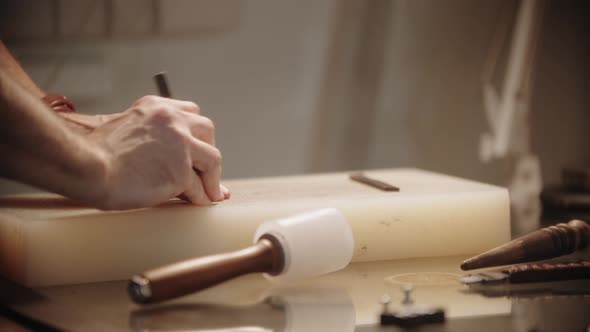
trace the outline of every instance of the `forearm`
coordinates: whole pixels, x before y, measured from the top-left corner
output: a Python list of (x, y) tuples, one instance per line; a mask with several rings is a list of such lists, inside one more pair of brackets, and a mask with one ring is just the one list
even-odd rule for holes
[[(0, 39), (0, 70), (4, 71), (9, 77), (21, 86), (37, 99), (47, 98), (47, 93), (40, 88), (23, 69), (5, 46)], [(114, 117), (113, 115), (86, 115), (74, 112), (63, 112), (60, 107), (52, 106), (53, 110), (58, 112), (61, 120), (65, 121), (69, 128), (79, 133), (88, 133), (97, 127), (103, 124)], [(69, 109), (76, 111), (73, 105)], [(47, 103), (50, 101), (43, 100)]]
[(39, 99), (46, 95), (46, 94), (30, 77), (22, 68), (11, 54), (0, 39), (0, 69), (6, 73), (14, 80), (34, 96)]
[(17, 180), (84, 201), (95, 201), (100, 199), (101, 191), (100, 186), (106, 175), (106, 164), (100, 150), (81, 135), (77, 134), (71, 130), (37, 98), (18, 84), (4, 71), (0, 70), (0, 153), (2, 157), (0, 167), (0, 175)]

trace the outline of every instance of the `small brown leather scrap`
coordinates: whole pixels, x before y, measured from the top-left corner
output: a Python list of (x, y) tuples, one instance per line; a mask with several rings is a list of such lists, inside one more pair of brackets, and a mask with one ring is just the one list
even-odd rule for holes
[(370, 186), (383, 191), (392, 192), (399, 192), (400, 190), (399, 188), (390, 184), (367, 176), (361, 172), (356, 173), (349, 174), (349, 178), (354, 181)]
[(508, 274), (508, 278), (511, 283), (541, 282), (565, 280), (582, 279), (590, 278), (590, 261), (580, 261), (582, 262), (570, 263), (542, 264), (530, 264), (514, 266), (502, 271)]
[(40, 99), (45, 103), (52, 109), (56, 112), (67, 113), (72, 113), (76, 112), (75, 106), (72, 101), (63, 95), (59, 94), (48, 94)]

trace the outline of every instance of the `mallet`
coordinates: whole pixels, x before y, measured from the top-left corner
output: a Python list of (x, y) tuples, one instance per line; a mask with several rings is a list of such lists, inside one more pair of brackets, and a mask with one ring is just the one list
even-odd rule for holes
[(335, 209), (329, 208), (303, 213), (282, 219), (266, 222), (260, 225), (255, 233), (253, 245), (238, 251), (188, 260), (154, 269), (133, 277), (128, 286), (129, 295), (134, 302), (142, 304), (152, 303), (171, 299), (201, 290), (242, 275), (250, 273), (263, 272), (268, 278), (280, 281), (285, 281), (320, 275), (342, 269), (350, 263), (353, 254), (354, 242), (351, 228), (342, 213)]

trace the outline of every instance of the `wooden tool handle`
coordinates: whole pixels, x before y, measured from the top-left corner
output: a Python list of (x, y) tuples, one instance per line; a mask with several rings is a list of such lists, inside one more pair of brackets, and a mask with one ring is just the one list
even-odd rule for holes
[[(590, 240), (590, 226), (582, 220), (573, 220), (567, 223), (562, 223), (552, 226), (544, 228), (527, 236), (523, 237), (523, 243), (529, 257), (536, 256), (531, 258), (542, 259), (556, 257), (572, 253), (578, 250), (585, 248)], [(526, 238), (533, 240), (540, 238), (547, 238), (547, 242), (535, 241), (526, 242)]]
[(257, 272), (265, 272), (276, 275), (282, 271), (284, 264), (284, 256), (279, 243), (274, 237), (265, 235), (255, 245), (238, 251), (193, 259), (176, 263), (145, 272), (132, 278), (128, 286), (129, 295), (134, 302), (144, 304), (162, 301), (189, 294), (215, 285), (228, 280), (245, 274)]
[(460, 267), (464, 270), (468, 270), (488, 267), (523, 263), (552, 258), (573, 253), (578, 250), (586, 248), (590, 242), (590, 226), (583, 221), (579, 220), (573, 220), (567, 223), (563, 223), (538, 230), (516, 239), (484, 253), (464, 261)]

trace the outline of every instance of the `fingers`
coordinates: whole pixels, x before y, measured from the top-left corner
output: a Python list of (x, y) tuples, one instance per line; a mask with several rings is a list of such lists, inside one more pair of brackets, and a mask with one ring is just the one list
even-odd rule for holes
[(189, 101), (185, 101), (174, 99), (167, 99), (167, 102), (172, 106), (182, 111), (193, 114), (199, 115), (201, 112), (199, 105), (193, 102)]
[(152, 95), (148, 95), (142, 97), (136, 101), (133, 105), (157, 105), (155, 104), (167, 105), (180, 110), (186, 112), (194, 114), (200, 114), (200, 107), (196, 103), (189, 101), (185, 101)]
[(186, 191), (178, 197), (185, 200), (186, 200), (193, 204), (198, 205), (210, 205), (211, 201), (205, 191), (200, 177), (196, 173), (192, 173), (190, 177), (190, 182)]
[[(211, 204), (211, 201), (206, 194), (203, 187), (202, 188), (202, 183), (199, 178), (198, 184), (194, 186), (194, 182), (191, 182), (191, 188), (188, 194), (186, 192), (176, 196), (180, 199), (196, 205), (207, 205)], [(220, 189), (224, 196), (224, 200), (228, 200), (231, 196), (231, 192), (224, 185), (220, 184)], [(194, 174), (198, 177), (198, 173)], [(191, 195), (190, 198), (188, 195)]]
[(191, 133), (194, 137), (211, 145), (214, 146), (216, 145), (215, 138), (215, 128), (212, 120), (208, 118), (202, 116), (187, 114), (187, 124), (189, 125)]
[[(190, 131), (190, 135), (187, 140), (189, 145), (192, 162), (193, 166), (200, 171), (200, 174), (192, 174), (189, 188), (184, 193), (184, 197), (180, 197), (196, 204), (202, 205), (224, 200), (231, 196), (230, 192), (220, 184), (221, 170), (221, 155), (218, 149), (215, 148), (215, 130), (213, 122), (209, 119), (200, 115), (200, 109), (198, 105), (192, 102), (154, 96), (144, 96), (135, 102), (134, 106), (146, 106), (151, 109), (160, 110), (165, 110), (168, 116), (173, 116), (173, 121), (183, 132), (186, 128)], [(202, 196), (206, 196), (207, 200)]]
[(146, 105), (159, 106), (155, 108), (166, 108), (183, 117), (184, 122), (190, 127), (191, 134), (195, 137), (211, 145), (215, 146), (215, 130), (213, 121), (206, 117), (200, 115), (200, 109), (198, 105), (193, 102), (166, 98), (157, 96), (144, 96), (136, 101), (133, 105)]
[(224, 200), (226, 195), (222, 190), (220, 183), (220, 179), (222, 170), (221, 165), (222, 160), (221, 153), (215, 147), (197, 139), (192, 138), (189, 143), (191, 148), (191, 155), (194, 167), (200, 171), (200, 177), (202, 181), (202, 185), (210, 200), (215, 202)]
[(221, 186), (221, 190), (224, 195), (224, 199), (226, 199), (226, 200), (230, 198), (231, 197), (231, 193), (228, 188), (227, 188), (223, 185), (221, 183), (220, 188)]
[(211, 145), (215, 146), (215, 129), (213, 121), (206, 117), (200, 115), (200, 109), (198, 105), (192, 102), (176, 100), (170, 100), (170, 102), (182, 112), (193, 136)]

